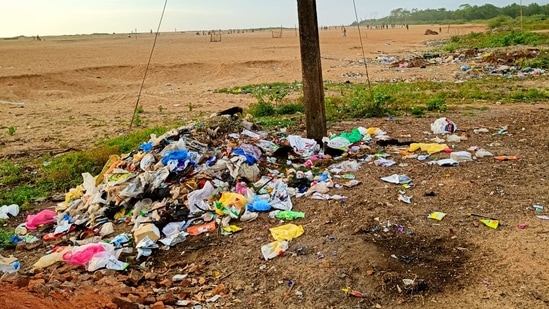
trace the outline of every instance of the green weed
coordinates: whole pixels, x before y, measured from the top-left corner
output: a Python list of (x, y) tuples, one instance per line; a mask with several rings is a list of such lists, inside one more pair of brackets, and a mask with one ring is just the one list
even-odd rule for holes
[(0, 228), (0, 248), (11, 248), (15, 246), (11, 241), (11, 238), (14, 234), (14, 229)]
[(8, 135), (13, 136), (15, 133), (16, 132), (16, 128), (13, 126), (9, 126), (11, 127), (8, 127), (7, 131)]
[(428, 111), (432, 111), (445, 112), (447, 109), (446, 100), (443, 98), (437, 97), (439, 98), (433, 98), (427, 101), (426, 103), (426, 107)]
[(425, 108), (421, 106), (415, 106), (411, 108), (411, 113), (414, 117), (421, 118), (424, 116), (425, 112)]

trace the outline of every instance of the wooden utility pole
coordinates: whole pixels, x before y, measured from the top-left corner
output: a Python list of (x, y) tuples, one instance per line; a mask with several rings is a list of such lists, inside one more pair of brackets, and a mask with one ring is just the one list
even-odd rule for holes
[(316, 6), (316, 0), (297, 0), (298, 8), (299, 29), (303, 84), (304, 102), (306, 122), (307, 137), (315, 140), (320, 143), (323, 137), (327, 135), (323, 85), (320, 50), (317, 15)]

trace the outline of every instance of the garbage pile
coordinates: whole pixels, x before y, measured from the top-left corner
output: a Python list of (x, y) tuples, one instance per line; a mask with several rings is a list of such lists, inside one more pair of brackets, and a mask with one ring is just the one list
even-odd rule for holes
[[(360, 128), (323, 138), (321, 146), (314, 140), (278, 131), (268, 132), (255, 129), (250, 121), (218, 116), (204, 122), (171, 130), (160, 136), (153, 135), (131, 153), (112, 156), (98, 175), (83, 174), (83, 183), (67, 193), (64, 200), (56, 205), (55, 210), (45, 209), (29, 216), (16, 228), (12, 242), (24, 244), (64, 239), (63, 246), (56, 246), (33, 265), (31, 269), (41, 269), (59, 262), (82, 266), (90, 272), (101, 268), (124, 270), (129, 266), (121, 256), (134, 255), (138, 261), (153, 254), (159, 248), (168, 249), (193, 237), (206, 233), (232, 234), (242, 230), (241, 225), (262, 215), (289, 221), (305, 218), (306, 214), (293, 209), (293, 199), (304, 198), (344, 202), (348, 197), (331, 191), (361, 185), (353, 174), (365, 163), (386, 168), (397, 163), (389, 158), (396, 153), (404, 159), (412, 159), (451, 168), (480, 157), (493, 157), (501, 161), (519, 159), (511, 156), (497, 156), (486, 150), (478, 147), (457, 151), (455, 144), (466, 139), (467, 135), (456, 135), (457, 125), (447, 117), (439, 118), (430, 125), (435, 137), (425, 142), (398, 141), (379, 128)], [(260, 249), (266, 260), (277, 257), (289, 248), (291, 241), (305, 232), (301, 225), (287, 224), (270, 229), (274, 241), (263, 245)], [(406, 175), (392, 174), (379, 180), (401, 186), (397, 200), (410, 205), (412, 197), (405, 190), (413, 188), (413, 180)], [(1, 272), (14, 272), (22, 265), (15, 257), (0, 257)], [(0, 208), (0, 217), (16, 216), (19, 210), (16, 204)], [(449, 153), (449, 158), (431, 158), (434, 153)], [(477, 128), (475, 134), (490, 132), (485, 128)], [(496, 134), (505, 134), (508, 128), (500, 128)], [(387, 146), (393, 147), (391, 153), (384, 151)]]
[[(371, 133), (377, 133), (379, 129), (358, 128), (340, 135), (325, 138), (326, 147), (322, 147), (314, 140), (295, 135), (254, 130), (252, 122), (218, 115), (204, 122), (171, 130), (160, 136), (153, 136), (131, 153), (111, 156), (99, 175), (83, 174), (83, 183), (65, 194), (65, 200), (57, 204), (55, 209), (46, 209), (28, 216), (25, 222), (17, 227), (12, 242), (30, 244), (40, 241), (67, 240), (37, 261), (31, 268), (40, 269), (61, 261), (74, 265), (81, 265), (90, 272), (100, 268), (123, 270), (129, 266), (120, 260), (121, 255), (137, 255), (137, 260), (149, 256), (158, 248), (168, 249), (191, 237), (205, 233), (217, 233), (228, 235), (243, 230), (237, 224), (257, 218), (261, 212), (269, 212), (270, 216), (288, 220), (302, 218), (306, 215), (292, 210), (294, 198), (303, 196), (308, 198), (342, 200), (347, 198), (341, 195), (329, 195), (329, 190), (335, 186), (334, 177), (340, 177), (348, 188), (360, 183), (345, 173), (358, 169), (360, 165), (356, 160), (346, 161), (350, 158), (358, 158), (371, 140)], [(262, 247), (266, 259), (272, 258), (288, 248), (284, 243), (300, 235), (290, 225), (290, 231), (272, 232), (277, 243)], [(2, 212), (5, 217), (17, 215), (19, 208), (12, 204)], [(328, 169), (328, 162), (343, 161)], [(17, 272), (20, 264), (6, 269)], [(6, 260), (4, 265), (12, 265), (15, 260)]]
[(530, 76), (538, 76), (546, 73), (545, 68), (540, 68), (529, 66), (528, 62), (535, 59), (540, 56), (543, 51), (536, 49), (519, 50), (511, 52), (475, 48), (471, 49), (461, 50), (452, 54), (444, 55), (436, 53), (431, 53), (415, 54), (408, 57), (402, 58), (395, 56), (384, 55), (378, 56), (374, 59), (374, 63), (391, 67), (398, 72), (410, 68), (425, 68), (429, 66), (434, 66), (456, 64), (460, 64), (459, 69), (454, 72), (454, 78), (458, 80), (477, 78), (492, 75), (502, 76), (508, 78), (526, 78)]

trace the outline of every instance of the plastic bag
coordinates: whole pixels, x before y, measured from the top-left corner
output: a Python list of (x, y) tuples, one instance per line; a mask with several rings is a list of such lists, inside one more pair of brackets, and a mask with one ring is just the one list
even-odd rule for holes
[(324, 137), (322, 141), (327, 144), (325, 145), (327, 146), (334, 149), (338, 149), (343, 151), (347, 151), (348, 147), (353, 144), (349, 141), (349, 140), (343, 137), (338, 136), (331, 139), (325, 138)]
[(285, 240), (289, 241), (300, 236), (304, 233), (304, 228), (300, 225), (290, 224), (287, 224), (276, 227), (274, 227), (269, 229), (272, 235), (275, 240)]
[(452, 159), (458, 162), (464, 162), (473, 161), (471, 152), (466, 151), (459, 151), (455, 152), (452, 152), (450, 155), (450, 159)]
[(272, 191), (270, 200), (269, 200), (271, 207), (276, 209), (283, 210), (291, 210), (293, 206), (288, 190), (288, 186), (281, 180), (277, 180)]
[(40, 225), (52, 223), (56, 222), (56, 212), (48, 209), (45, 209), (34, 215), (28, 215), (26, 221), (26, 225), (27, 229), (32, 230), (36, 230)]
[(348, 161), (344, 161), (340, 163), (330, 165), (328, 170), (332, 173), (337, 174), (345, 172), (356, 171), (360, 170), (361, 164), (359, 163), (355, 160), (350, 160)]
[[(350, 132), (344, 132), (339, 135), (339, 137), (345, 138), (347, 140), (352, 144), (353, 144), (362, 140), (363, 136), (363, 135), (359, 129), (360, 128), (355, 128)], [(367, 130), (361, 130), (365, 132)]]
[(19, 206), (16, 204), (13, 204), (9, 205), (4, 205), (1, 207), (0, 208), (0, 219), (4, 219), (5, 220), (9, 219), (9, 216), (7, 215), (10, 215), (14, 217), (18, 215), (19, 213)]
[(164, 153), (164, 154), (161, 161), (163, 165), (167, 165), (169, 161), (178, 161), (185, 160), (189, 158), (189, 155), (187, 150), (171, 150)]
[(253, 203), (247, 205), (247, 210), (257, 212), (265, 212), (271, 210), (271, 206), (267, 200), (259, 199), (260, 198), (255, 198), (253, 202)]
[[(105, 250), (92, 256), (92, 257), (87, 264), (87, 271), (94, 271), (101, 268), (106, 268), (118, 270), (122, 270), (126, 268), (129, 264), (118, 261), (115, 255), (114, 248), (111, 244), (101, 243)], [(109, 268), (108, 265), (116, 265), (116, 267)]]
[(85, 265), (89, 263), (92, 258), (100, 253), (107, 251), (114, 253), (114, 248), (112, 245), (105, 243), (93, 243), (81, 246), (72, 248), (72, 250), (68, 251), (63, 254), (63, 260), (69, 264), (78, 265)]
[(444, 117), (443, 117), (433, 121), (435, 122), (431, 124), (431, 130), (432, 130), (434, 134), (445, 134), (454, 133), (457, 129), (457, 127), (455, 123), (448, 118)]
[(191, 214), (195, 214), (200, 212), (207, 211), (210, 209), (209, 203), (206, 201), (213, 193), (215, 189), (214, 188), (210, 181), (206, 181), (202, 189), (192, 191), (187, 195), (188, 201), (188, 206)]
[(409, 147), (409, 152), (413, 152), (419, 149), (428, 153), (429, 154), (431, 154), (438, 153), (449, 147), (445, 144), (431, 143), (411, 143)]
[(275, 241), (268, 244), (266, 244), (261, 247), (261, 251), (266, 261), (267, 260), (268, 260), (281, 255), (288, 249), (289, 245), (287, 241), (281, 240), (283, 241)]
[(248, 202), (246, 197), (240, 194), (231, 192), (223, 192), (221, 197), (219, 200), (223, 206), (228, 207), (232, 206), (236, 206), (236, 208), (242, 211), (245, 207)]
[(394, 174), (390, 176), (383, 177), (380, 179), (386, 182), (397, 184), (406, 184), (412, 182), (412, 180), (409, 176), (405, 175), (402, 175)]
[(276, 213), (275, 217), (280, 219), (289, 220), (293, 220), (299, 218), (305, 218), (305, 214), (303, 212), (291, 211), (280, 211)]
[(145, 171), (149, 170), (152, 165), (157, 162), (153, 154), (147, 153), (140, 161), (140, 166), (141, 170)]

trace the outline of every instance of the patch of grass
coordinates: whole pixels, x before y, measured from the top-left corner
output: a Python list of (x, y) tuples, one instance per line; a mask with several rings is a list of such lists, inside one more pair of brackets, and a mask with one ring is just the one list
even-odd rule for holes
[(411, 113), (414, 117), (421, 118), (425, 115), (425, 108), (421, 106), (415, 106), (411, 108)]
[(27, 180), (20, 165), (16, 164), (11, 161), (0, 161), (0, 184), (3, 186), (7, 186), (23, 182)]
[(87, 172), (93, 175), (98, 175), (103, 166), (108, 159), (110, 155), (119, 154), (119, 148), (115, 146), (103, 146), (83, 151), (70, 152), (58, 157), (50, 158), (48, 164), (43, 169), (43, 183), (48, 185), (54, 190), (64, 190), (68, 188), (76, 186), (82, 182), (81, 174)]
[(261, 117), (254, 120), (255, 123), (264, 129), (268, 130), (271, 129), (279, 128), (292, 127), (296, 126), (299, 122), (300, 120), (294, 117), (278, 117), (269, 116), (265, 117)]
[(29, 202), (35, 201), (37, 198), (46, 197), (50, 195), (53, 189), (45, 182), (40, 181), (34, 184), (30, 184), (26, 183), (15, 186), (8, 190), (0, 190), (0, 204), (4, 205), (7, 204), (14, 204), (23, 205)]
[(507, 31), (490, 33), (472, 32), (466, 35), (456, 36), (452, 36), (448, 42), (443, 48), (443, 49), (447, 51), (465, 48), (487, 48), (504, 47), (518, 45), (523, 45), (536, 46), (549, 44), (549, 35), (542, 33), (537, 33), (525, 31), (518, 31), (513, 30)]
[(11, 126), (9, 127), (8, 127), (7, 131), (8, 135), (12, 136), (14, 135), (16, 131), (16, 127), (12, 126)]
[(167, 132), (168, 128), (166, 127), (154, 127), (145, 129), (132, 131), (130, 134), (124, 135), (119, 136), (114, 138), (102, 141), (101, 144), (108, 147), (116, 147), (118, 152), (123, 153), (127, 153), (132, 151), (136, 149), (140, 144), (149, 140), (152, 133), (159, 136)]
[(447, 109), (446, 101), (444, 98), (438, 97), (437, 98), (433, 98), (427, 101), (426, 103), (426, 107), (428, 111), (432, 111), (445, 112)]
[(509, 98), (514, 101), (525, 102), (532, 102), (545, 101), (549, 99), (549, 92), (545, 90), (541, 90), (534, 88), (521, 88), (513, 92), (508, 95)]
[(11, 241), (11, 238), (14, 234), (14, 229), (0, 228), (0, 248), (11, 248), (15, 246)]
[(257, 117), (263, 117), (272, 116), (276, 114), (276, 112), (275, 108), (272, 104), (264, 102), (257, 102), (259, 103), (254, 103), (249, 106), (248, 112), (254, 116)]
[(127, 135), (108, 140), (101, 141), (99, 146), (87, 150), (70, 152), (57, 157), (43, 157), (40, 162), (32, 162), (16, 163), (8, 161), (0, 162), (0, 204), (9, 204), (13, 203), (24, 205), (41, 197), (46, 197), (57, 191), (65, 191), (83, 182), (81, 174), (87, 172), (95, 176), (100, 172), (110, 155), (130, 152), (136, 149), (140, 144), (149, 140), (151, 134), (161, 135), (167, 131), (163, 126), (147, 129), (134, 131)]
[(276, 110), (276, 114), (283, 115), (300, 113), (304, 113), (305, 111), (303, 104), (297, 103), (285, 103), (287, 104), (282, 104), (277, 107)]

